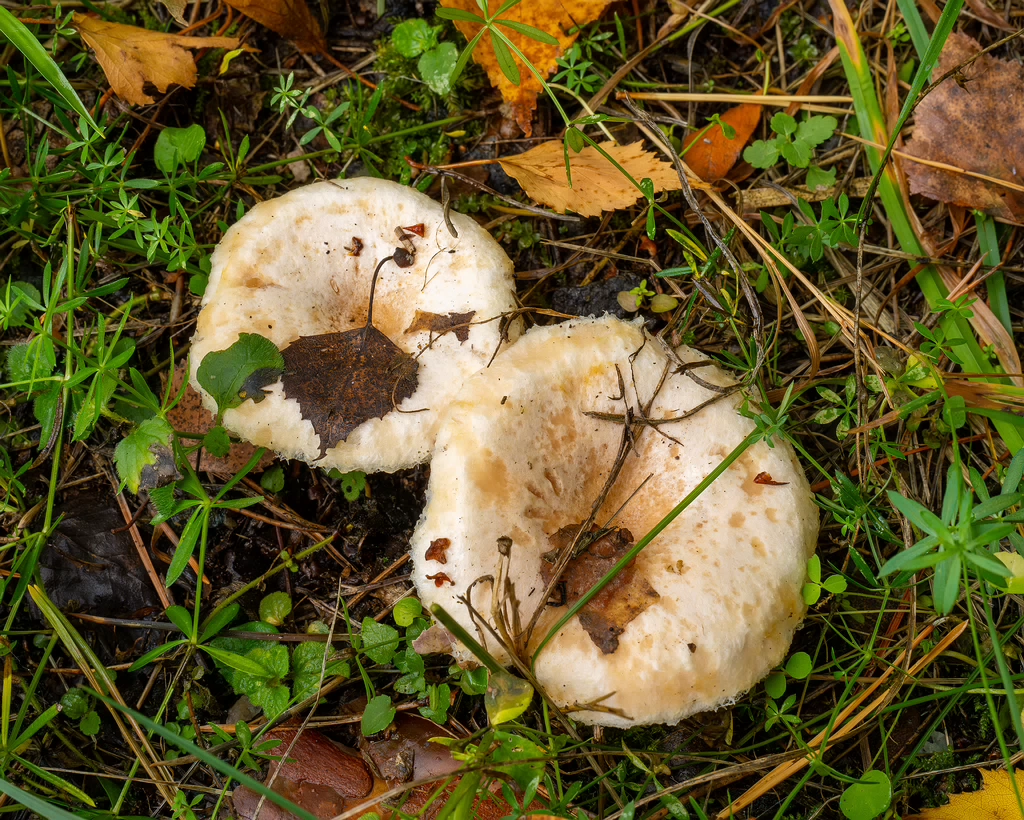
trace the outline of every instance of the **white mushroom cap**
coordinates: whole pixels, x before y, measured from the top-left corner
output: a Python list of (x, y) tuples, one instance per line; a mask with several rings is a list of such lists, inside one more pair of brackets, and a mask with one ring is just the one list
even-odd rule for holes
[[(478, 577), (498, 575), (498, 538), (511, 538), (508, 576), (514, 583), (523, 625), (543, 603), (542, 554), (552, 550), (551, 535), (585, 521), (613, 468), (623, 424), (586, 415), (587, 411), (623, 415), (616, 368), (622, 375), (629, 404), (635, 412), (657, 392), (648, 418), (672, 418), (717, 395), (684, 374), (670, 372), (659, 392), (657, 387), (671, 360), (666, 348), (635, 325), (604, 317), (531, 330), (487, 369), (470, 378), (442, 418), (432, 462), (426, 509), (411, 542), (415, 580), (424, 604), (439, 603), (504, 663), (509, 657), (489, 634), (475, 625), (460, 597)], [(818, 531), (818, 517), (809, 486), (790, 446), (756, 443), (639, 555), (632, 567), (659, 596), (626, 624), (613, 652), (605, 654), (574, 617), (543, 651), (535, 666), (539, 682), (556, 704), (571, 708), (598, 703), (619, 713), (588, 709), (572, 714), (583, 722), (622, 727), (652, 723), (674, 723), (691, 714), (723, 705), (745, 691), (782, 661), (805, 610), (801, 590)], [(612, 526), (627, 529), (637, 540), (646, 534), (731, 452), (753, 428), (752, 422), (737, 412), (740, 396), (732, 393), (686, 419), (659, 427), (672, 440), (645, 426), (595, 520), (602, 526), (622, 507)], [(478, 582), (472, 589), (472, 606), (490, 622), (491, 584)], [(565, 606), (548, 605), (531, 643), (529, 653), (565, 611)], [(733, 383), (717, 366), (694, 370), (704, 382), (722, 386)], [(706, 361), (701, 353), (682, 347), (675, 354), (684, 362)], [(454, 654), (464, 661), (471, 657), (463, 647)]]
[[(515, 307), (511, 262), (496, 241), (470, 218), (451, 212), (458, 238), (447, 229), (442, 206), (414, 189), (383, 180), (358, 178), (312, 184), (258, 205), (228, 231), (212, 256), (212, 269), (192, 345), (192, 383), (210, 410), (216, 410), (214, 400), (201, 389), (194, 374), (206, 353), (227, 349), (243, 332), (258, 333), (284, 348), (300, 337), (352, 330), (366, 324), (372, 275), (377, 262), (392, 255), (400, 244), (395, 228), (404, 227), (415, 248), (415, 264), (403, 269), (390, 262), (381, 269), (374, 296), (373, 325), (404, 351), (418, 357), (418, 388), (393, 411), (365, 422), (320, 458), (320, 438), (294, 398), (286, 398), (280, 381), (268, 388), (266, 399), (257, 404), (249, 401), (224, 413), (224, 426), (249, 441), (287, 456), (342, 470), (393, 471), (426, 461), (432, 446), (438, 414), (458, 391), (465, 378), (486, 365), (500, 343), (500, 317)], [(434, 318), (473, 313), (469, 320), (454, 320), (463, 327), (441, 334), (428, 329)], [(519, 323), (512, 324), (510, 338), (518, 336)]]

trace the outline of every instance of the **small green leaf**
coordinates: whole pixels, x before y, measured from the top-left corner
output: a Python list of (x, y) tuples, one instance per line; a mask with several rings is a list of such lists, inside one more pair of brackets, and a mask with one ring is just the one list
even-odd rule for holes
[(778, 112), (771, 119), (770, 124), (773, 131), (778, 134), (785, 136), (789, 136), (793, 134), (797, 131), (797, 121), (791, 116), (783, 112)]
[(414, 598), (403, 598), (395, 604), (393, 611), (393, 616), (396, 624), (402, 627), (406, 627), (411, 626), (414, 620), (422, 614), (422, 605), (418, 599)]
[(215, 457), (220, 458), (227, 456), (231, 448), (231, 441), (225, 428), (220, 425), (211, 429), (203, 438), (203, 446), (209, 453)]
[(485, 21), (482, 17), (474, 13), (459, 9), (453, 9), (441, 7), (436, 9), (434, 13), (438, 18), (456, 21), (476, 23), (483, 25)]
[(192, 636), (193, 629), (192, 616), (188, 610), (179, 605), (168, 607), (165, 614), (174, 626), (181, 632), (188, 637)]
[(496, 24), (510, 28), (518, 33), (543, 44), (551, 46), (560, 46), (559, 42), (556, 37), (540, 29), (521, 22), (504, 19), (499, 19), (495, 21)]
[(92, 699), (83, 689), (77, 687), (64, 693), (60, 700), (60, 704), (64, 715), (71, 720), (79, 720), (91, 709)]
[(816, 115), (799, 123), (794, 137), (794, 141), (806, 144), (809, 148), (818, 146), (832, 136), (838, 125), (836, 118), (831, 116), (820, 116)]
[(815, 583), (819, 583), (821, 579), (821, 564), (820, 559), (817, 555), (813, 555), (807, 562), (807, 573), (810, 580)]
[(815, 165), (809, 165), (806, 176), (806, 186), (812, 191), (824, 188), (831, 188), (835, 183), (837, 170), (835, 166), (826, 171)]
[(216, 401), (220, 414), (228, 409), (239, 406), (248, 398), (258, 403), (265, 397), (263, 389), (279, 379), (284, 370), (284, 359), (276, 345), (268, 339), (257, 334), (242, 333), (236, 342), (225, 350), (207, 353), (197, 369), (197, 381)]
[(786, 689), (786, 676), (781, 672), (773, 672), (765, 678), (764, 683), (766, 693), (773, 699), (778, 700), (784, 696)]
[(415, 58), (437, 44), (437, 33), (424, 19), (416, 18), (399, 23), (392, 31), (392, 41), (399, 53), (406, 58)]
[(884, 772), (875, 770), (865, 773), (860, 782), (852, 784), (847, 787), (840, 799), (840, 808), (844, 816), (850, 820), (873, 820), (890, 806), (892, 794), (891, 782)]
[(521, 78), (519, 68), (508, 47), (500, 35), (493, 29), (489, 29), (493, 49), (498, 66), (509, 82), (516, 86), (520, 84)]
[(378, 695), (369, 700), (365, 708), (361, 721), (361, 731), (364, 736), (370, 736), (379, 733), (388, 727), (393, 721), (397, 712), (389, 696), (385, 695)]
[(292, 610), (292, 602), (290, 597), (286, 592), (279, 591), (268, 594), (259, 603), (259, 616), (262, 621), (280, 627)]
[(398, 631), (389, 625), (376, 622), (372, 618), (366, 617), (362, 623), (362, 630), (363, 652), (374, 662), (382, 665), (390, 662), (398, 649), (400, 637)]
[(802, 589), (802, 598), (807, 606), (813, 606), (820, 599), (821, 593), (821, 586), (815, 582), (805, 583)]
[(772, 167), (777, 161), (779, 156), (778, 145), (777, 141), (773, 139), (769, 141), (759, 140), (756, 141), (743, 150), (743, 159), (755, 168), (764, 169)]
[(343, 495), (348, 502), (355, 502), (365, 492), (366, 486), (366, 474), (360, 470), (339, 475), (340, 481), (340, 487)]
[(188, 565), (189, 560), (193, 554), (208, 517), (204, 512), (203, 508), (197, 508), (183, 530), (178, 545), (175, 549), (170, 566), (168, 568), (165, 583), (168, 588), (175, 583)]
[(133, 494), (138, 494), (141, 475), (144, 468), (155, 463), (157, 456), (153, 451), (154, 447), (167, 448), (174, 429), (162, 418), (154, 417), (144, 421), (117, 445), (114, 452), (114, 461), (123, 486), (127, 486)]
[(434, 93), (442, 96), (448, 94), (452, 88), (452, 79), (455, 67), (458, 61), (458, 50), (454, 44), (445, 42), (421, 55), (417, 64), (417, 68), (422, 79)]
[(283, 468), (279, 466), (275, 466), (265, 471), (261, 477), (260, 482), (261, 487), (271, 493), (279, 493), (284, 487), (284, 473)]
[(811, 672), (813, 668), (813, 664), (809, 655), (805, 652), (798, 652), (793, 654), (786, 664), (786, 672), (795, 679), (800, 680), (805, 679)]
[(83, 735), (89, 737), (93, 737), (99, 732), (100, 726), (100, 719), (99, 715), (95, 710), (91, 710), (82, 718), (79, 724), (79, 728)]
[(159, 169), (168, 175), (172, 175), (180, 164), (190, 164), (198, 159), (206, 145), (206, 134), (202, 127), (196, 123), (185, 128), (166, 127), (160, 133), (154, 146), (154, 162)]
[(848, 584), (847, 579), (840, 575), (833, 575), (826, 579), (822, 585), (827, 591), (833, 594), (840, 594), (846, 591)]
[(200, 637), (200, 642), (205, 642), (215, 636), (229, 625), (237, 616), (240, 610), (240, 605), (236, 603), (232, 603), (217, 612), (202, 625), (202, 633)]

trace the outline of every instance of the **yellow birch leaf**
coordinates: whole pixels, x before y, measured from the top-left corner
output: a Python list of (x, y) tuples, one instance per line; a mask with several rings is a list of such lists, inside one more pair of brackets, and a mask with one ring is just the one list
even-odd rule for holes
[[(556, 140), (543, 143), (526, 152), (499, 160), (507, 175), (514, 177), (531, 198), (562, 213), (570, 210), (585, 217), (598, 216), (601, 212), (632, 206), (642, 194), (630, 180), (595, 148), (588, 145), (578, 153), (570, 152), (572, 187), (568, 183), (564, 161), (563, 142)], [(641, 142), (625, 146), (606, 143), (600, 146), (639, 183), (643, 178), (651, 178), (656, 191), (678, 190), (682, 186), (673, 166), (643, 149)]]
[[(540, 29), (558, 40), (558, 46), (544, 44), (524, 34), (498, 24), (499, 29), (523, 54), (545, 81), (556, 69), (558, 57), (563, 56), (577, 39), (579, 28), (598, 19), (611, 0), (525, 0), (498, 18)], [(532, 135), (532, 118), (542, 86), (531, 70), (513, 53), (513, 58), (520, 72), (520, 82), (517, 86), (507, 78), (499, 66), (490, 34), (484, 34), (473, 53), (473, 58), (487, 73), (491, 83), (501, 94), (516, 121), (526, 136)], [(441, 0), (441, 5), (446, 8), (467, 11), (480, 16), (480, 8), (475, 0)], [(481, 25), (457, 20), (454, 24), (469, 41), (479, 32)], [(495, 14), (506, 0), (489, 0), (489, 14)]]
[(173, 83), (190, 89), (196, 84), (197, 72), (194, 58), (186, 49), (209, 48), (233, 48), (238, 46), (239, 40), (233, 37), (197, 37), (169, 34), (132, 26), (108, 22), (94, 16), (75, 14), (73, 26), (92, 50), (114, 92), (130, 103), (141, 105), (151, 104), (156, 100), (144, 92), (145, 83), (153, 84), (161, 94)]
[[(1023, 817), (1007, 772), (1003, 770), (993, 771), (982, 769), (983, 789), (969, 793), (953, 794), (948, 805), (923, 811), (919, 814), (911, 816), (904, 816), (904, 820), (1019, 820)], [(1024, 780), (1021, 776), (1024, 772), (1016, 770), (1017, 786), (1024, 795)]]

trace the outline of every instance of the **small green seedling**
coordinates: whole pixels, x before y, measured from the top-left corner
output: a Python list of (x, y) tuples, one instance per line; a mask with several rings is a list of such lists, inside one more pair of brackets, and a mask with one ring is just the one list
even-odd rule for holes
[(815, 115), (799, 122), (790, 115), (780, 112), (773, 116), (770, 124), (775, 136), (768, 140), (757, 140), (743, 151), (743, 159), (758, 169), (766, 169), (775, 165), (781, 158), (786, 160), (789, 164), (799, 168), (808, 168), (813, 157), (814, 149), (832, 136), (839, 123), (834, 117)]
[(846, 437), (857, 418), (857, 391), (856, 378), (852, 375), (845, 380), (843, 390), (841, 395), (829, 388), (822, 386), (817, 387), (818, 395), (827, 402), (827, 406), (817, 412), (811, 420), (816, 424), (830, 424), (836, 421), (836, 438), (841, 441)]
[(94, 706), (93, 698), (82, 688), (75, 688), (66, 692), (62, 697), (60, 703), (64, 716), (71, 720), (78, 721), (79, 730), (87, 737), (93, 737), (98, 733), (100, 726), (100, 717)]
[(810, 558), (807, 565), (808, 582), (803, 585), (802, 596), (805, 602), (809, 607), (815, 604), (820, 600), (823, 591), (832, 594), (840, 594), (847, 589), (847, 581), (843, 576), (836, 574), (830, 576), (823, 581), (821, 575), (821, 564), (819, 556), (815, 555)]
[(411, 19), (398, 24), (392, 32), (392, 40), (396, 48), (404, 57), (412, 59), (418, 57), (417, 68), (422, 79), (433, 92), (439, 95), (445, 95), (451, 91), (454, 71), (458, 60), (458, 50), (454, 44), (438, 40), (443, 28), (439, 26), (430, 26), (424, 19)]

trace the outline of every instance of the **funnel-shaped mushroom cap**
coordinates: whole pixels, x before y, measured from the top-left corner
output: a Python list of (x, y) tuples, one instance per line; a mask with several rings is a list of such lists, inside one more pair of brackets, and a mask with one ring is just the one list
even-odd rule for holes
[[(366, 325), (373, 273), (377, 264), (400, 248), (413, 250), (407, 268), (390, 261), (381, 267), (373, 300), (373, 326), (418, 363), (416, 392), (384, 390), (378, 401), (383, 417), (369, 417), (338, 441), (323, 440), (309, 419), (312, 413), (280, 381), (267, 388), (267, 397), (258, 403), (248, 401), (224, 414), (224, 426), (249, 441), (284, 455), (342, 470), (393, 471), (426, 461), (432, 446), (437, 417), (469, 375), (487, 364), (500, 342), (500, 317), (514, 307), (512, 264), (495, 240), (471, 219), (453, 212), (449, 216), (459, 236), (448, 230), (441, 205), (413, 189), (387, 181), (361, 178), (313, 184), (260, 204), (230, 229), (216, 249), (191, 351), (193, 387), (202, 392), (195, 375), (205, 355), (228, 348), (243, 333), (258, 333), (284, 349), (300, 338), (354, 330)], [(298, 357), (307, 383), (328, 380), (329, 363), (304, 354)], [(384, 374), (359, 373), (368, 391), (379, 391)], [(215, 411), (213, 399), (204, 393), (206, 407)], [(514, 340), (518, 324), (509, 329)]]
[[(538, 607), (546, 607), (528, 654), (567, 609), (561, 601), (575, 602), (721, 462), (753, 429), (752, 421), (738, 414), (739, 394), (726, 395), (683, 420), (642, 428), (594, 522), (613, 529), (574, 558), (547, 606), (541, 599), (556, 556), (588, 517), (611, 472), (622, 439), (624, 403), (639, 415), (649, 401), (648, 419), (672, 419), (719, 395), (677, 370), (679, 362), (705, 362), (707, 357), (685, 347), (671, 353), (635, 325), (604, 317), (533, 329), (485, 370), (470, 378), (440, 423), (424, 513), (412, 540), (414, 576), (424, 604), (439, 603), (503, 662), (509, 658), (489, 633), (476, 627), (460, 597), (477, 578), (499, 575), (499, 539), (511, 539), (507, 574), (514, 585), (520, 624), (527, 625)], [(805, 476), (788, 444), (754, 444), (643, 550), (609, 587), (567, 624), (540, 654), (536, 667), (539, 683), (556, 703), (571, 709), (599, 703), (608, 711), (587, 708), (572, 715), (583, 722), (623, 727), (648, 723), (674, 723), (691, 714), (723, 705), (752, 686), (783, 659), (805, 608), (800, 592), (816, 540), (819, 519)], [(475, 584), (470, 597), (475, 611), (491, 622), (491, 582)], [(726, 387), (733, 382), (715, 366), (691, 370), (703, 382)], [(593, 413), (617, 415), (620, 420), (595, 417)]]

